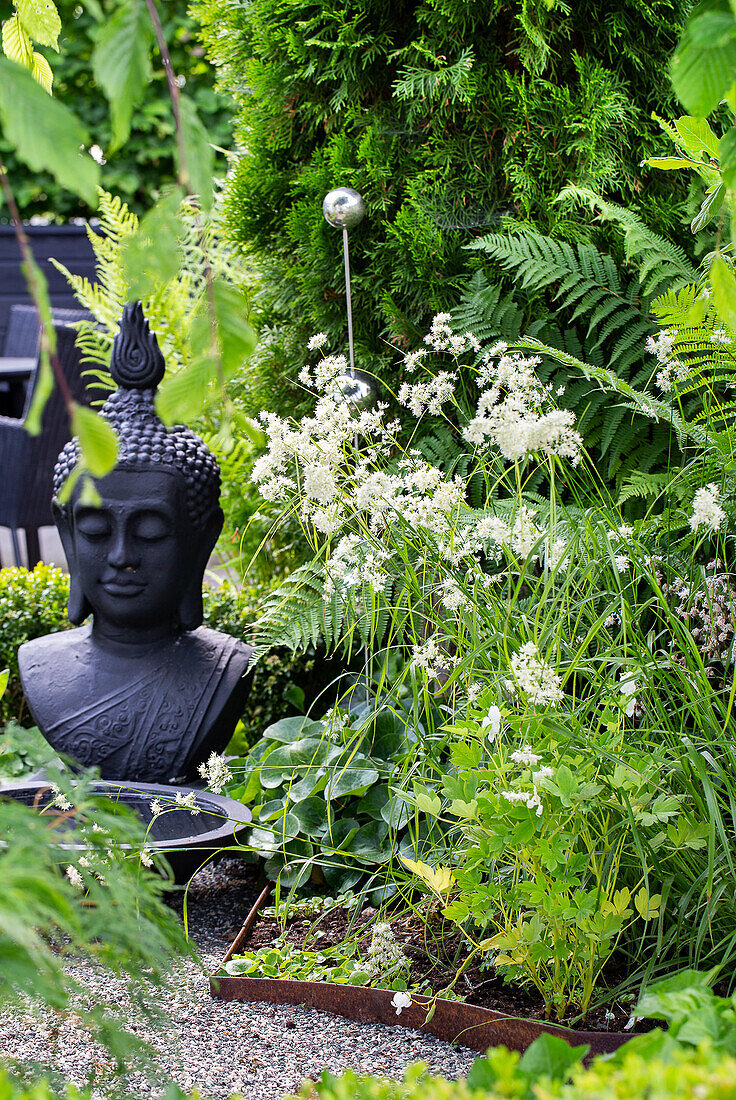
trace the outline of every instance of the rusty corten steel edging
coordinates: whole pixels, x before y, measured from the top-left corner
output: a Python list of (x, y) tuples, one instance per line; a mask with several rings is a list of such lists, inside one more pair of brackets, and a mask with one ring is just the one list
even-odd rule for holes
[(209, 978), (211, 997), (226, 1000), (265, 1001), (276, 1004), (303, 1005), (359, 1022), (405, 1027), (423, 1031), (443, 1040), (481, 1052), (492, 1046), (503, 1045), (512, 1050), (522, 1052), (543, 1033), (557, 1035), (572, 1045), (589, 1044), (591, 1055), (613, 1052), (630, 1038), (631, 1034), (579, 1031), (569, 1030), (539, 1021), (514, 1018), (492, 1010), (438, 998), (432, 1019), (426, 1021), (427, 1009), (433, 1002), (428, 998), (412, 995), (412, 1005), (397, 1015), (391, 1004), (393, 991), (337, 984), (286, 979), (273, 979), (225, 976)]
[[(303, 1005), (355, 1021), (421, 1030), (438, 1038), (482, 1053), (491, 1046), (503, 1045), (512, 1050), (522, 1052), (543, 1033), (557, 1035), (574, 1046), (586, 1044), (590, 1047), (589, 1056), (614, 1052), (633, 1035), (629, 1033), (576, 1031), (535, 1020), (512, 1017), (492, 1010), (460, 1002), (412, 995), (412, 1005), (398, 1015), (391, 1003), (393, 991), (331, 983), (298, 980), (223, 976), (211, 976), (209, 984), (211, 997), (227, 1001), (264, 1001), (276, 1004)], [(253, 905), (239, 933), (223, 959), (223, 965), (244, 943), (270, 893), (267, 887)], [(427, 1010), (432, 1003), (436, 1004), (434, 1015), (427, 1021)]]
[(222, 962), (222, 967), (226, 964), (234, 953), (240, 948), (247, 938), (254, 924), (260, 908), (264, 905), (270, 894), (271, 890), (271, 886), (269, 882), (261, 893), (248, 914), (240, 930), (224, 956)]

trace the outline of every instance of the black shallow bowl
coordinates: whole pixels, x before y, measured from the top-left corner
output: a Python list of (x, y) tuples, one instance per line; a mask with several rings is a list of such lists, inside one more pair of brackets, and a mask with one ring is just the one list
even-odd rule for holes
[[(107, 797), (135, 811), (145, 826), (149, 827), (148, 846), (165, 856), (172, 869), (177, 883), (185, 882), (217, 852), (238, 842), (253, 820), (250, 811), (237, 801), (194, 788), (160, 784), (129, 783), (110, 781), (98, 781), (91, 786), (91, 794)], [(48, 805), (54, 796), (48, 782), (25, 782), (0, 787), (0, 798), (8, 797), (41, 809)], [(195, 815), (184, 809), (167, 807), (174, 803), (177, 793), (185, 795), (193, 792), (201, 812)], [(156, 798), (164, 805), (166, 812), (154, 817), (151, 810), (151, 801)], [(71, 838), (68, 847), (82, 849)]]

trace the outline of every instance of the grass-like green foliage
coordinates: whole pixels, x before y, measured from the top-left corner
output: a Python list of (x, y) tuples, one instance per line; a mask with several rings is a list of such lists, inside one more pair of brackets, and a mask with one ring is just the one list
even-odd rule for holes
[(673, 1100), (689, 1094), (707, 1100), (733, 1100), (736, 1069), (736, 1032), (733, 1026), (735, 999), (716, 997), (708, 987), (711, 976), (691, 971), (653, 987), (640, 1001), (634, 1015), (667, 1020), (669, 1031), (655, 1030), (629, 1040), (615, 1054), (596, 1058), (586, 1068), (580, 1064), (588, 1049), (587, 1045), (573, 1048), (560, 1038), (547, 1035), (538, 1038), (522, 1056), (503, 1047), (491, 1048), (475, 1062), (466, 1080), (454, 1081), (425, 1075), (426, 1067), (422, 1063), (409, 1068), (400, 1082), (367, 1075), (359, 1076), (349, 1069), (338, 1078), (325, 1070), (318, 1083), (307, 1082), (297, 1095), (307, 1100), (531, 1100)]
[(344, 345), (345, 307), (340, 234), (324, 222), (320, 208), (325, 193), (341, 183), (357, 188), (367, 200), (368, 218), (350, 233), (358, 365), (370, 370), (381, 364), (384, 382), (395, 377), (385, 355), (385, 339), (403, 346), (436, 310), (451, 308), (479, 261), (463, 248), (509, 215), (542, 233), (575, 240), (589, 236), (579, 219), (551, 201), (569, 183), (601, 189), (621, 203), (640, 202), (646, 220), (668, 232), (678, 227), (670, 190), (660, 177), (643, 179), (639, 162), (664, 142), (650, 113), (672, 102), (666, 67), (688, 4), (607, 4), (604, 19), (598, 5), (521, 0), (505, 5), (492, 0), (470, 5), (452, 0), (408, 0), (392, 7), (360, 0), (337, 12), (330, 3), (301, 4), (300, 0), (260, 0), (245, 6), (235, 0), (197, 0), (194, 6), (208, 51), (218, 68), (220, 83), (238, 102), (237, 133), (245, 149), (228, 182), (226, 221), (229, 236), (258, 258), (264, 279), (258, 303), (267, 321), (259, 354), (250, 371), (249, 411), (293, 405), (304, 337), (317, 330), (327, 331), (334, 347)]
[[(123, 147), (110, 155), (104, 167), (106, 186), (127, 201), (138, 214), (145, 211), (166, 186), (176, 181), (171, 109), (164, 70), (157, 55), (154, 64), (154, 75), (133, 118), (131, 135)], [(58, 53), (48, 47), (36, 46), (48, 58), (54, 73), (54, 94), (77, 115), (106, 155), (111, 139), (110, 111), (91, 78), (91, 55), (100, 27), (94, 13), (98, 11), (102, 22), (108, 21), (118, 6), (115, 0), (104, 0), (88, 7), (64, 0), (57, 5), (62, 23)], [(167, 0), (160, 13), (176, 73), (185, 77), (187, 96), (192, 96), (214, 143), (227, 148), (231, 140), (231, 105), (226, 97), (214, 92), (214, 72), (195, 44), (195, 25), (188, 13), (186, 0)], [(90, 216), (90, 211), (78, 197), (62, 187), (47, 172), (31, 171), (4, 142), (2, 154), (22, 216), (43, 215), (59, 221), (74, 216)]]

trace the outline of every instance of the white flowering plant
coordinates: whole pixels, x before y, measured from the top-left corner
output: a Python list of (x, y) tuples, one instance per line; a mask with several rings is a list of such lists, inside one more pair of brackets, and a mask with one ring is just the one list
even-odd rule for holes
[[(434, 890), (441, 870), (454, 880), (447, 907), (465, 930), (476, 916), (490, 926), (473, 932), (472, 943), (507, 974), (538, 985), (551, 1014), (587, 1008), (614, 947), (636, 970), (645, 951), (657, 944), (658, 963), (734, 958), (736, 876), (727, 841), (736, 786), (727, 731), (731, 722), (733, 651), (728, 578), (712, 589), (720, 605), (711, 615), (697, 557), (712, 538), (727, 546), (729, 489), (706, 459), (697, 485), (687, 485), (668, 510), (627, 522), (585, 457), (575, 425), (555, 409), (555, 395), (539, 379), (537, 357), (498, 345), (486, 348), (439, 316), (420, 349), (406, 357), (407, 379), (395, 399), (420, 421), (442, 419), (458, 445), (455, 462), (443, 467), (428, 460), (405, 425), (390, 420), (393, 409), (350, 409), (339, 380), (347, 365), (330, 357), (305, 371), (303, 381), (322, 386), (316, 415), (297, 425), (271, 421), (272, 446), (258, 473), (274, 498), (299, 517), (315, 550), (315, 559), (291, 584), (310, 584), (309, 637), (323, 635), (330, 646), (366, 644), (373, 671), (398, 655), (389, 679), (411, 699), (413, 728), (419, 732), (407, 766), (374, 784), (416, 810), (405, 826), (403, 855), (437, 872), (415, 887)], [(299, 821), (299, 798), (320, 795), (307, 774), (311, 756), (284, 773), (272, 807), (264, 793), (257, 803), (274, 816), (261, 839), (273, 874), (285, 868), (292, 884), (302, 880), (325, 835), (322, 822)], [(668, 420), (692, 444), (705, 448), (709, 433), (700, 423), (685, 425), (677, 407), (555, 353), (625, 400), (636, 413)], [(263, 636), (295, 639), (293, 589), (283, 588), (261, 623)], [(393, 846), (371, 882), (390, 888), (407, 881), (407, 865)], [(673, 599), (675, 576), (686, 578), (691, 596)], [(712, 651), (729, 658), (714, 679)], [(476, 761), (467, 743), (477, 740), (487, 755)], [(479, 394), (467, 408), (468, 378)], [(488, 785), (477, 802), (479, 775)]]

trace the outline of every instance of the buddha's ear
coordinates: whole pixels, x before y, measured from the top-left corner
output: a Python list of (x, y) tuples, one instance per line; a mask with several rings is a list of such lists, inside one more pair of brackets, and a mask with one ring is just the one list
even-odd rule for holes
[(70, 592), (68, 604), (68, 618), (74, 625), (80, 625), (92, 612), (92, 608), (84, 594), (80, 582), (72, 533), (67, 509), (62, 509), (54, 500), (52, 504), (52, 511), (55, 523), (57, 527), (67, 561), (70, 577)]
[(198, 544), (192, 563), (192, 574), (179, 607), (179, 616), (180, 626), (185, 630), (193, 630), (202, 625), (203, 615), (202, 584), (205, 569), (223, 526), (224, 514), (219, 507), (213, 512), (202, 530), (196, 533)]

